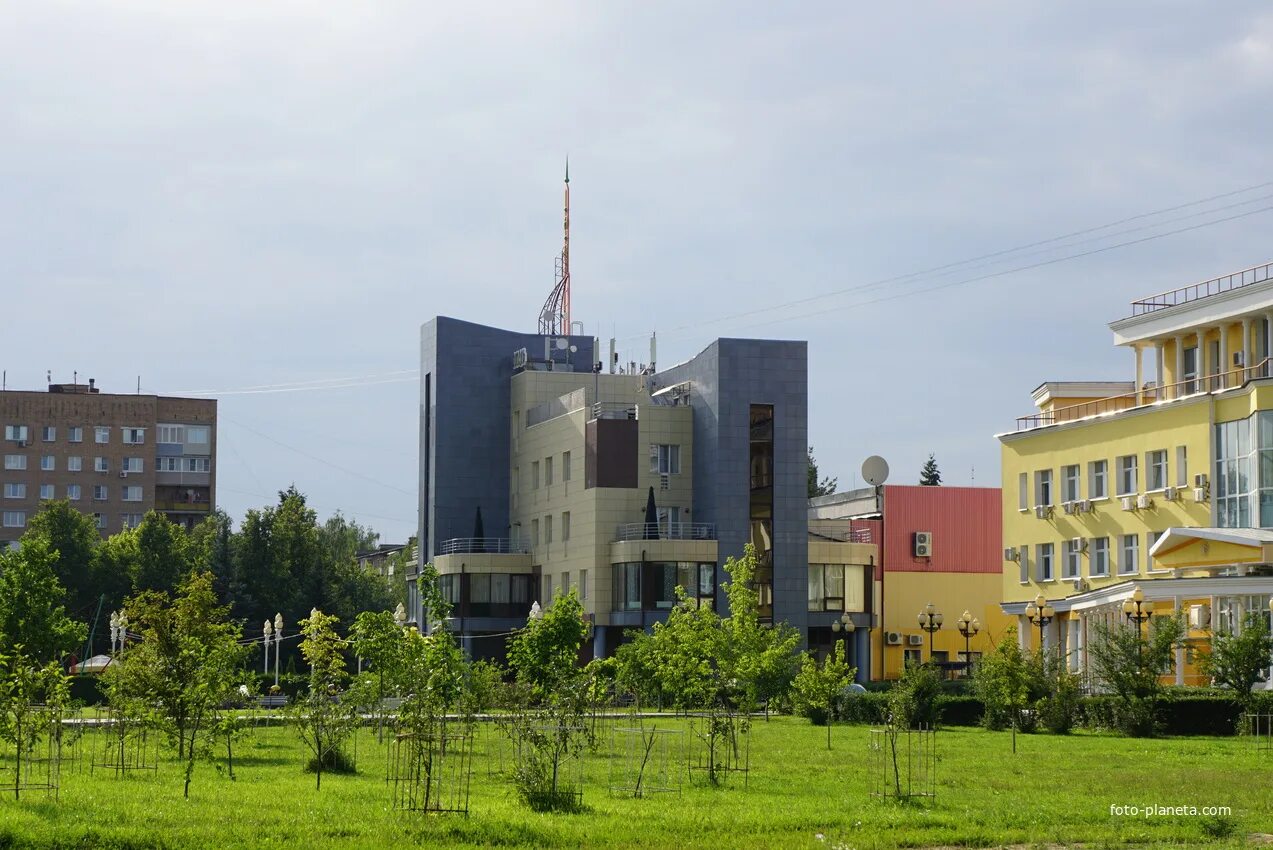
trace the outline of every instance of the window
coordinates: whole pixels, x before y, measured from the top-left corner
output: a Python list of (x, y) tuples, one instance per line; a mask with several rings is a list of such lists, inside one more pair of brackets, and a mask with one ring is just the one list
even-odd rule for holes
[(56, 439), (56, 426), (44, 426), (42, 429), (42, 440), (45, 442), (54, 442)]
[(1089, 463), (1089, 499), (1096, 499), (1106, 498), (1108, 494), (1107, 489), (1107, 468), (1108, 464), (1106, 460), (1098, 460)]
[(67, 499), (73, 501), (77, 501), (81, 499), (81, 486), (76, 484), (71, 485), (67, 485), (66, 494)]
[(809, 564), (808, 611), (832, 611), (839, 612), (864, 610), (865, 570), (861, 565), (828, 564)]
[(532, 546), (538, 546), (540, 542), (539, 525), (539, 519), (532, 519), (531, 523), (532, 541)]
[(1176, 486), (1179, 488), (1185, 488), (1189, 486), (1188, 466), (1187, 457), (1187, 446), (1178, 446), (1176, 449)]
[(587, 600), (589, 591), (588, 578), (588, 571), (585, 569), (580, 571), (579, 580), (580, 600)]
[(1036, 472), (1036, 506), (1046, 506), (1052, 504), (1052, 470), (1049, 469)]
[(105, 485), (93, 485), (93, 492), (92, 496), (94, 501), (105, 501), (108, 499), (107, 488)]
[(1137, 461), (1136, 455), (1127, 455), (1117, 458), (1118, 489), (1116, 495), (1136, 495), (1138, 486)]
[(80, 426), (73, 426), (68, 428), (68, 441), (74, 443), (79, 443), (83, 441), (83, 428)]
[(1054, 544), (1050, 543), (1038, 544), (1036, 557), (1037, 565), (1037, 581), (1052, 581), (1054, 578), (1053, 568)]
[(210, 459), (206, 457), (195, 457), (191, 458), (186, 458), (186, 472), (207, 473), (210, 469)]
[(131, 514), (121, 514), (121, 526), (125, 529), (130, 529), (139, 527), (143, 518), (142, 514), (133, 513)]
[(135, 457), (127, 457), (122, 460), (121, 471), (131, 473), (139, 473), (143, 472), (143, 458)]
[(1215, 466), (1212, 481), (1212, 499), (1217, 526), (1227, 528), (1252, 526), (1252, 502), (1259, 485), (1256, 481), (1258, 471), (1252, 451), (1253, 431), (1251, 418), (1215, 424), (1214, 431)]
[(121, 429), (123, 444), (136, 445), (144, 444), (145, 440), (145, 428), (134, 428), (126, 427)]
[(570, 451), (565, 451), (562, 455), (562, 473), (561, 478), (564, 483), (571, 480), (572, 471), (571, 466), (572, 456)]
[(1080, 467), (1076, 464), (1062, 467), (1062, 501), (1067, 502), (1071, 502), (1079, 500), (1080, 496)]
[(677, 538), (683, 533), (680, 524), (680, 508), (676, 506), (657, 508), (657, 519), (660, 536)]
[(1030, 579), (1030, 560), (1029, 553), (1031, 548), (1027, 545), (1023, 545), (1018, 548), (1018, 556), (1019, 580), (1021, 584), (1027, 584)]
[(1074, 539), (1063, 541), (1063, 577), (1067, 579), (1079, 578), (1081, 571), (1081, 544)]
[(1146, 565), (1148, 571), (1154, 571), (1153, 558), (1151, 554), (1152, 547), (1165, 532), (1161, 531), (1151, 531), (1146, 533)]
[(22, 511), (5, 511), (3, 514), (3, 523), (4, 527), (15, 528), (21, 528), (26, 526), (26, 513)]
[(96, 527), (100, 530), (106, 529), (107, 525), (106, 520), (104, 515), (99, 513), (94, 513), (93, 515)]
[(208, 426), (186, 426), (186, 442), (191, 444), (204, 445), (208, 444), (210, 433)]
[(544, 540), (545, 544), (551, 544), (553, 537), (553, 519), (552, 515), (546, 515), (544, 518)]
[(559, 592), (563, 595), (569, 593), (570, 585), (570, 576), (569, 572), (563, 572), (561, 575), (560, 588)]
[(56, 471), (56, 463), (54, 455), (43, 455), (41, 459), (40, 469), (43, 471)]
[(12, 441), (28, 441), (28, 427), (24, 425), (6, 425), (5, 432), (5, 439)]
[(1157, 450), (1146, 453), (1146, 485), (1148, 491), (1159, 491), (1165, 489), (1168, 485), (1168, 463), (1166, 450)]
[(82, 470), (82, 457), (78, 456), (71, 456), (67, 458), (67, 471), (78, 472)]
[(1024, 511), (1029, 510), (1028, 477), (1028, 473), (1023, 472), (1019, 474), (1019, 510)]
[(121, 486), (122, 500), (128, 502), (137, 502), (142, 500), (142, 494), (143, 488), (140, 486)]
[(6, 455), (4, 467), (7, 470), (25, 470), (27, 467), (27, 460), (25, 455)]
[(100, 456), (94, 456), (94, 470), (97, 472), (109, 472), (109, 462), (108, 458)]
[(180, 444), (184, 442), (184, 427), (180, 425), (166, 424), (161, 424), (156, 426), (156, 439), (157, 443), (166, 444)]
[(1118, 566), (1118, 571), (1120, 575), (1134, 574), (1139, 572), (1139, 534), (1124, 534), (1122, 538), (1121, 555)]
[(680, 474), (679, 444), (651, 444), (650, 449), (650, 473), (665, 474)]
[(571, 529), (570, 525), (571, 517), (571, 513), (568, 511), (562, 513), (561, 520), (561, 538), (563, 542), (568, 541), (570, 538)]
[(156, 468), (158, 472), (180, 472), (182, 458), (172, 457), (160, 457), (156, 459)]
[(1090, 574), (1093, 576), (1109, 576), (1109, 537), (1104, 537), (1091, 539)]
[(534, 490), (539, 488), (539, 475), (540, 465), (538, 461), (533, 461), (531, 464), (531, 489)]
[(8, 499), (26, 499), (26, 485), (21, 483), (6, 483), (4, 486), (4, 497)]
[(551, 456), (544, 459), (544, 478), (545, 486), (550, 486), (553, 484), (554, 474), (554, 460)]
[(1183, 374), (1182, 378), (1186, 383), (1184, 390), (1185, 393), (1193, 393), (1197, 391), (1196, 379), (1198, 378), (1198, 349), (1196, 346), (1184, 348), (1183, 353)]
[(544, 573), (543, 580), (543, 592), (544, 606), (551, 604), (552, 596), (552, 580), (550, 575)]
[(55, 498), (54, 485), (50, 484), (41, 484), (39, 490), (39, 498), (42, 500), (52, 500)]
[(95, 442), (99, 444), (105, 444), (109, 443), (110, 433), (110, 428), (107, 426), (97, 426), (95, 429)]
[(904, 667), (918, 666), (922, 664), (922, 649), (904, 649)]

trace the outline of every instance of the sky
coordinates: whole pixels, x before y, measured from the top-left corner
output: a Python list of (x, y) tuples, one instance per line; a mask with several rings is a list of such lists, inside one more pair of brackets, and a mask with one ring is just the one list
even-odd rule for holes
[(45, 1), (0, 6), (0, 278), (5, 296), (0, 361), (9, 389), (93, 376), (104, 391), (212, 394), (220, 399), (218, 502), (236, 518), (294, 482), (323, 516), (338, 510), (401, 542), (415, 529), (419, 326), (436, 314), (533, 332), (560, 247), (562, 162), (571, 159), (573, 317), (634, 360), (648, 360), (648, 334), (658, 332), (660, 366), (687, 359), (719, 335), (809, 340), (810, 439), (823, 472), (852, 488), (868, 454), (887, 458), (894, 483), (914, 483), (930, 451), (948, 484), (999, 484), (999, 434), (1031, 410), (1030, 391), (1044, 380), (1131, 380), (1132, 353), (1114, 348), (1107, 323), (1129, 314), (1131, 300), (1272, 260), (1273, 13), (1264, 2), (928, 2), (885, 4), (730, 2), (250, 3), (101, 0), (92, 4)]

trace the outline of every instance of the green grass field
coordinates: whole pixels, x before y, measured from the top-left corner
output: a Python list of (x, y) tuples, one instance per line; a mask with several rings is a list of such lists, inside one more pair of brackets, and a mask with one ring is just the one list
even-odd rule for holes
[[(611, 765), (607, 744), (585, 760), (584, 814), (535, 814), (519, 804), (507, 779), (491, 773), (494, 729), (481, 731), (472, 771), (470, 816), (423, 816), (393, 810), (385, 775), (386, 749), (376, 745), (374, 731), (358, 733), (359, 774), (326, 777), (316, 793), (313, 776), (302, 772), (303, 751), (290, 728), (260, 729), (236, 747), (236, 782), (211, 762), (198, 766), (189, 801), (182, 798), (181, 767), (165, 752), (157, 773), (121, 779), (83, 764), (64, 764), (59, 800), (48, 800), (41, 794), (0, 797), (0, 848), (323, 848), (412, 846), (797, 848), (972, 847), (1058, 843), (1110, 846), (1196, 845), (1249, 846), (1251, 833), (1273, 831), (1273, 752), (1256, 752), (1249, 740), (1193, 738), (1143, 741), (1079, 733), (1070, 737), (1020, 736), (1014, 757), (1009, 734), (962, 728), (939, 731), (936, 799), (915, 805), (872, 799), (867, 727), (834, 727), (832, 750), (826, 750), (826, 730), (789, 717), (754, 722), (748, 787), (713, 788), (686, 783), (680, 794), (625, 800), (607, 792)], [(1111, 815), (1110, 806), (1229, 806), (1229, 817)], [(668, 729), (681, 722), (669, 719), (658, 724)]]

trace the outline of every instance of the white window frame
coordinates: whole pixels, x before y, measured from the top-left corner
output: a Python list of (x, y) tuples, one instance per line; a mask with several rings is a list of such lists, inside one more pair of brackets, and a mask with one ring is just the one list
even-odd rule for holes
[(185, 440), (185, 431), (184, 426), (175, 424), (160, 424), (156, 426), (156, 440), (157, 444), (179, 445), (183, 444)]
[(1063, 545), (1063, 573), (1062, 577), (1065, 579), (1073, 579), (1081, 577), (1081, 549), (1075, 543), (1073, 539), (1066, 539)]
[(109, 493), (107, 485), (93, 485), (92, 494), (92, 501), (97, 502), (104, 502), (109, 500)]
[(1166, 448), (1147, 452), (1145, 457), (1146, 463), (1146, 492), (1158, 492), (1167, 488), (1169, 480), (1169, 468)]
[(56, 442), (56, 426), (42, 426), (42, 442)]
[(29, 440), (29, 430), (27, 425), (5, 425), (5, 439), (9, 441), (22, 441), (24, 442)]
[(1035, 471), (1035, 506), (1051, 506), (1054, 498), (1052, 469)]
[(1055, 580), (1055, 549), (1053, 543), (1037, 544), (1036, 554), (1037, 581), (1042, 582), (1049, 582)]
[(120, 429), (123, 443), (127, 445), (143, 445), (145, 442), (145, 429), (134, 427), (124, 427)]
[(1071, 502), (1079, 500), (1081, 491), (1081, 471), (1079, 463), (1062, 466), (1062, 502)]
[(1091, 549), (1089, 572), (1092, 577), (1107, 577), (1110, 572), (1110, 541), (1108, 537), (1092, 538), (1089, 544)]
[(105, 515), (100, 513), (93, 513), (96, 529), (103, 530), (107, 528), (107, 523)]
[[(1115, 495), (1119, 497), (1138, 494), (1139, 478), (1138, 471), (1138, 456), (1133, 454), (1118, 457), (1116, 463), (1117, 473), (1117, 490)], [(1128, 490), (1127, 484), (1131, 484)]]
[(39, 487), (39, 499), (43, 501), (47, 501), (55, 499), (55, 485), (51, 484), (41, 484)]
[(68, 442), (73, 443), (79, 443), (83, 442), (83, 426), (70, 426), (68, 429)]
[(579, 581), (580, 597), (581, 601), (586, 601), (588, 598), (589, 589), (588, 584), (588, 569), (581, 569), (579, 575)]
[(26, 499), (26, 484), (21, 482), (8, 482), (4, 484), (4, 499)]
[(572, 455), (571, 451), (564, 451), (562, 454), (562, 472), (561, 479), (563, 483), (571, 480), (572, 468), (571, 470)]
[(3, 526), (7, 528), (22, 528), (26, 527), (26, 511), (3, 511)]
[(1186, 488), (1190, 485), (1188, 470), (1188, 460), (1187, 445), (1176, 446), (1176, 486), (1179, 488)]
[(123, 485), (121, 488), (121, 501), (126, 502), (140, 502), (144, 500), (144, 488), (139, 485)]
[(1108, 498), (1109, 492), (1109, 486), (1108, 477), (1109, 473), (1108, 460), (1104, 459), (1089, 462), (1089, 499), (1094, 500)]
[(651, 465), (650, 470), (651, 474), (670, 475), (679, 474), (681, 470), (680, 461), (680, 444), (650, 444), (650, 457)]
[(22, 471), (27, 469), (27, 460), (26, 455), (20, 454), (9, 454), (5, 456), (4, 468), (7, 470)]
[(126, 457), (121, 460), (121, 471), (129, 473), (140, 473), (144, 472), (144, 459), (139, 457)]
[(185, 428), (185, 442), (194, 445), (208, 445), (210, 442), (210, 427), (205, 425), (187, 425)]
[(1120, 557), (1118, 563), (1118, 569), (1119, 575), (1135, 575), (1140, 573), (1140, 559), (1139, 555), (1140, 543), (1140, 534), (1122, 534), (1120, 538)]
[(1029, 499), (1029, 474), (1025, 472), (1021, 472), (1018, 477), (1019, 497), (1019, 510), (1024, 512), (1030, 510)]
[(94, 428), (95, 444), (109, 444), (110, 438), (110, 426), (95, 426)]
[(111, 471), (110, 470), (109, 458), (104, 456), (94, 456), (94, 463), (93, 467), (95, 472), (102, 473)]
[(82, 489), (80, 484), (68, 484), (66, 487), (66, 496), (69, 501), (80, 501), (82, 497)]
[(41, 471), (56, 471), (56, 457), (53, 455), (41, 455), (40, 467)]
[(73, 472), (78, 472), (82, 471), (82, 456), (68, 456), (67, 461), (67, 470)]

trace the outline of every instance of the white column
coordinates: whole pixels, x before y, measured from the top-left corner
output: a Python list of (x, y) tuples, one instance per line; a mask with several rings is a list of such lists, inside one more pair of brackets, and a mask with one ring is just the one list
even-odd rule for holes
[(1205, 340), (1205, 329), (1201, 328), (1197, 332), (1196, 366), (1197, 378), (1197, 386), (1199, 390), (1205, 389), (1209, 391), (1210, 385), (1206, 378), (1207, 372), (1207, 364)]
[(1183, 380), (1184, 368), (1184, 336), (1179, 334), (1174, 337), (1175, 351), (1175, 367), (1174, 382), (1175, 386), (1172, 395), (1174, 397), (1179, 397), (1182, 393), (1182, 388), (1179, 383)]
[[(1252, 322), (1251, 317), (1244, 317), (1242, 321), (1243, 329), (1243, 356), (1242, 365), (1244, 370), (1250, 369), (1252, 365), (1252, 352), (1253, 348), (1251, 344)], [(1245, 378), (1249, 376), (1244, 372), (1242, 377)], [(1245, 380), (1239, 382), (1239, 384), (1245, 383)]]
[(1164, 400), (1164, 389), (1165, 384), (1164, 365), (1164, 340), (1155, 340), (1156, 358), (1156, 377), (1155, 400), (1158, 401)]
[[(1182, 686), (1185, 684), (1184, 679), (1184, 670), (1186, 655), (1183, 644), (1175, 647), (1175, 685)], [(1180, 596), (1175, 596), (1173, 603), (1173, 611), (1178, 614), (1180, 613), (1182, 604)], [(1186, 631), (1189, 625), (1186, 619), (1185, 624)]]
[(1138, 406), (1144, 403), (1143, 394), (1143, 374), (1142, 351), (1140, 344), (1136, 344), (1133, 346), (1135, 354), (1135, 399)]
[(1226, 388), (1228, 385), (1227, 373), (1230, 368), (1227, 327), (1224, 323), (1219, 326), (1219, 355), (1218, 374), (1219, 372), (1218, 384), (1219, 388)]
[[(1262, 360), (1268, 360), (1273, 354), (1270, 350), (1273, 346), (1269, 344), (1273, 341), (1273, 311), (1266, 314), (1264, 320), (1265, 328), (1264, 343), (1262, 347)], [(1261, 375), (1266, 375), (1273, 374), (1268, 364), (1261, 371)]]
[(1077, 648), (1078, 652), (1078, 672), (1086, 674), (1088, 665), (1087, 650), (1087, 633), (1089, 625), (1087, 613), (1082, 613), (1079, 617)]
[(1028, 619), (1023, 615), (1018, 615), (1018, 637), (1019, 647), (1024, 651), (1028, 651), (1030, 647), (1031, 632), (1032, 626)]

